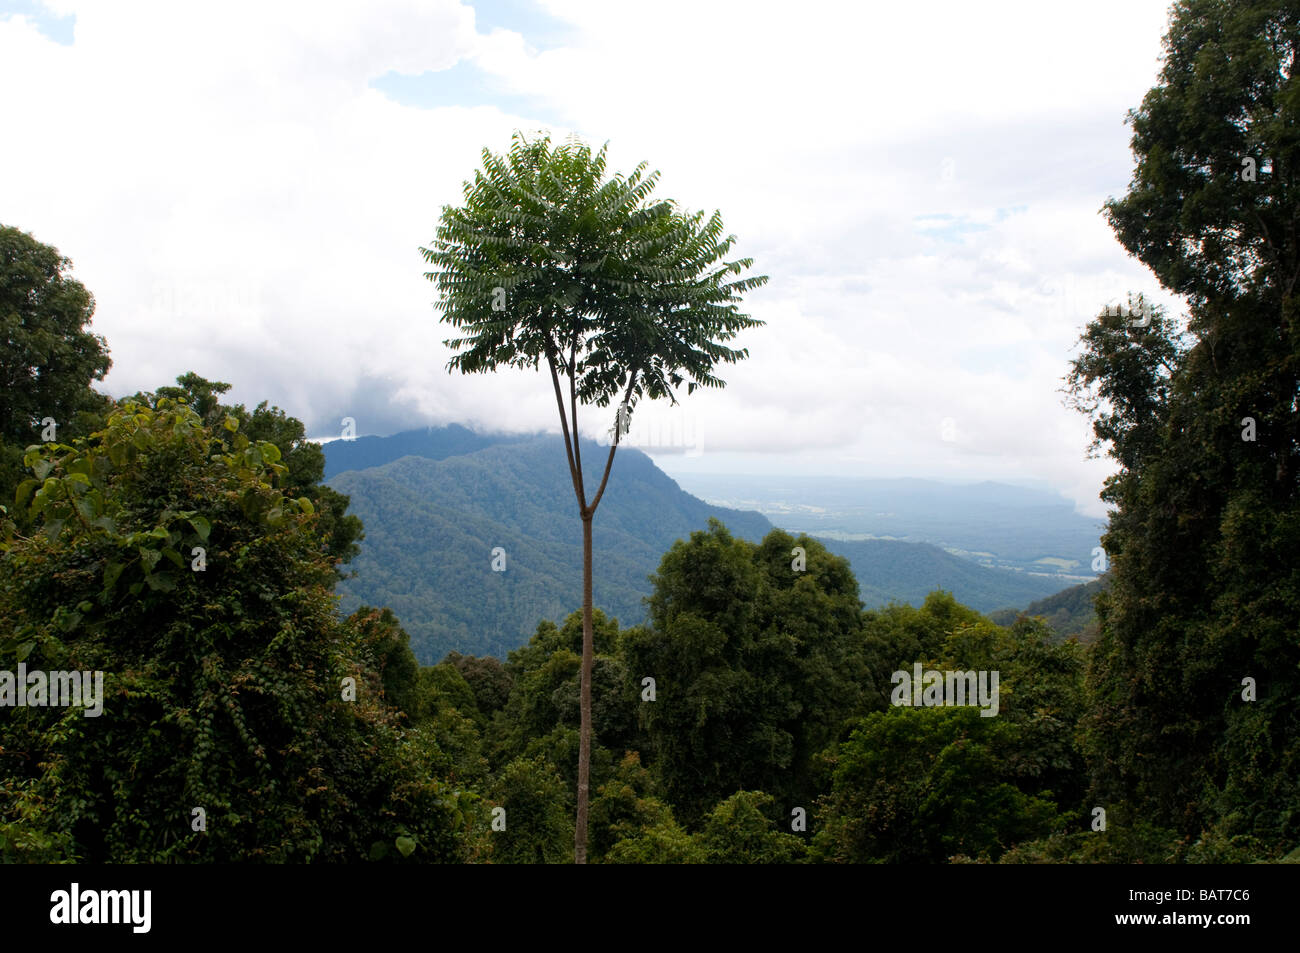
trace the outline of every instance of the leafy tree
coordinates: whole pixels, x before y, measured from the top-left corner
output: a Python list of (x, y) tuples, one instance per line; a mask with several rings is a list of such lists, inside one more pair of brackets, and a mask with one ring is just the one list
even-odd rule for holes
[(363, 606), (349, 618), (350, 623), (362, 639), (365, 650), (364, 663), (366, 668), (380, 675), (385, 700), (394, 707), (409, 713), (417, 704), (420, 670), (409, 645), (409, 636), (389, 609), (375, 609)]
[[(687, 823), (696, 824), (717, 802), (740, 790), (766, 790), (789, 806), (812, 803), (812, 757), (839, 738), (844, 722), (859, 707), (865, 671), (857, 585), (845, 559), (831, 555), (817, 541), (773, 530), (759, 546), (733, 537), (720, 522), (711, 519), (709, 529), (677, 543), (662, 559), (650, 603), (651, 625), (627, 632), (625, 654), (631, 677), (656, 677), (657, 700), (638, 706), (654, 769), (666, 796)], [(795, 569), (794, 545), (805, 550), (806, 567)]]
[[(575, 782), (580, 722), (578, 683), (583, 632), (582, 615), (574, 611), (559, 628), (548, 620), (541, 621), (531, 642), (511, 652), (505, 669), (512, 681), (511, 695), (489, 731), (493, 763), (498, 765), (520, 757), (540, 757), (549, 761), (566, 781)], [(620, 634), (616, 619), (607, 619), (601, 610), (593, 611), (593, 639), (596, 651), (593, 667), (593, 712), (601, 728), (591, 746), (591, 774), (598, 786), (613, 769), (617, 754), (635, 745), (635, 710), (620, 650)]]
[(604, 862), (611, 864), (700, 864), (706, 862), (706, 855), (696, 839), (676, 821), (667, 805), (652, 799), (645, 808), (654, 812), (652, 825), (641, 828), (637, 833), (619, 840), (605, 855)]
[(561, 863), (569, 860), (572, 831), (567, 812), (567, 788), (549, 763), (541, 759), (517, 759), (504, 768), (488, 794), (494, 805), (505, 809), (503, 830), (493, 832), (493, 860), (502, 863)]
[(4, 326), (4, 344), (0, 352), (0, 504), (11, 506), (15, 488), (21, 480), (23, 448), (39, 442), (44, 418), (52, 418), (57, 425), (56, 439), (68, 440), (94, 430), (97, 418), (106, 409), (108, 399), (92, 390), (91, 384), (104, 378), (111, 364), (104, 339), (88, 330), (94, 310), (94, 299), (82, 284), (70, 276), (71, 262), (54, 248), (13, 227), (0, 225), (0, 321)]
[(489, 718), (507, 704), (513, 685), (513, 679), (499, 660), (490, 656), (479, 657), (462, 655), (457, 651), (448, 654), (444, 662), (454, 667), (462, 676), (471, 689), (477, 711), (485, 718)]
[(825, 755), (832, 776), (831, 791), (819, 804), (813, 854), (820, 860), (843, 862), (939, 862), (958, 855), (996, 860), (1009, 846), (1050, 836), (1057, 830), (1085, 829), (1086, 773), (1075, 735), (1085, 708), (1083, 651), (1076, 642), (1057, 643), (1042, 620), (1021, 619), (1008, 630), (974, 614), (943, 594), (933, 594), (922, 610), (875, 618), (867, 628), (874, 659), (888, 659), (887, 671), (910, 671), (914, 663), (943, 672), (998, 672), (998, 714), (987, 717), (971, 706), (919, 708), (889, 706), (864, 717), (847, 740)]
[(619, 840), (637, 836), (658, 824), (671, 813), (671, 808), (653, 794), (654, 782), (650, 772), (642, 766), (639, 752), (629, 751), (611, 773), (609, 779), (599, 786), (591, 808), (592, 837), (591, 842), (592, 858), (599, 863)]
[(302, 422), (263, 401), (250, 412), (243, 404), (227, 405), (220, 401), (231, 388), (230, 383), (208, 380), (192, 371), (177, 377), (177, 385), (160, 387), (154, 393), (137, 393), (131, 400), (152, 406), (161, 398), (185, 401), (220, 439), (228, 443), (229, 432), (222, 425), (228, 416), (238, 424), (237, 432), (251, 440), (272, 442), (279, 450), (286, 470), (285, 487), (311, 501), (318, 515), (316, 526), (328, 554), (340, 563), (348, 563), (359, 553), (359, 542), (365, 537), (359, 517), (347, 514), (350, 498), (321, 483), (326, 460), (320, 445), (308, 439)]
[(956, 601), (951, 593), (936, 590), (926, 597), (921, 607), (892, 604), (884, 609), (866, 612), (863, 617), (864, 646), (868, 675), (866, 681), (868, 688), (863, 700), (865, 711), (884, 711), (888, 709), (893, 688), (891, 673), (915, 662), (940, 657), (950, 633), (963, 626), (977, 625), (983, 621), (980, 614)]
[(740, 791), (717, 805), (707, 818), (699, 837), (707, 863), (726, 864), (787, 864), (801, 860), (806, 851), (804, 843), (798, 836), (778, 829), (777, 824), (782, 820), (773, 797), (762, 792)]
[(1024, 792), (1006, 775), (1004, 753), (1014, 745), (1012, 725), (998, 718), (982, 718), (975, 707), (925, 709), (899, 708), (867, 716), (835, 755), (833, 788), (818, 817), (814, 843), (817, 860), (856, 863), (941, 862), (956, 854), (997, 857), (1011, 843), (1048, 834), (1056, 817), (1056, 804)]
[[(584, 637), (581, 664), (581, 721), (574, 862), (585, 864), (592, 727), (592, 520), (606, 488), (616, 449), (639, 399), (667, 398), (676, 403), (675, 387), (724, 387), (713, 371), (719, 362), (734, 363), (748, 354), (724, 345), (742, 330), (760, 323), (737, 311), (741, 293), (764, 284), (766, 277), (737, 278), (752, 260), (722, 261), (736, 239), (724, 236), (720, 215), (683, 214), (669, 201), (648, 202), (658, 172), (643, 178), (644, 162), (629, 176), (604, 180), (606, 155), (575, 141), (552, 150), (548, 137), (529, 142), (517, 133), (506, 157), (483, 150), (483, 169), (464, 187), (465, 206), (444, 209), (433, 247), (421, 252), (438, 269), (425, 275), (437, 283), (444, 319), (466, 335), (445, 343), (456, 351), (447, 368), (467, 373), (488, 372), (500, 367), (547, 368), (552, 382), (583, 533), (583, 593)], [(611, 444), (598, 487), (589, 495), (580, 449), (577, 411), (579, 402), (605, 408), (618, 399)], [(568, 378), (567, 405), (560, 378)]]
[[(1101, 632), (1090, 677), (1097, 705), (1085, 724), (1099, 803), (1127, 802), (1144, 817), (1189, 837), (1211, 829), (1221, 837), (1256, 835), (1280, 853), (1300, 839), (1300, 686), (1289, 676), (1300, 664), (1300, 570), (1293, 557), (1300, 548), (1300, 344), (1295, 285), (1300, 269), (1300, 237), (1293, 227), (1300, 145), (1294, 133), (1300, 81), (1294, 71), (1300, 24), (1295, 5), (1272, 1), (1185, 0), (1173, 8), (1159, 81), (1130, 116), (1136, 169), (1127, 194), (1106, 204), (1117, 238), (1172, 292), (1186, 296), (1190, 310), (1185, 333), (1158, 311), (1149, 328), (1104, 313), (1088, 326), (1067, 382), (1073, 400), (1092, 417), (1097, 442), (1122, 466), (1101, 495), (1116, 507), (1103, 543), (1110, 560), (1112, 584), (1096, 601)], [(1256, 679), (1256, 700), (1244, 698), (1246, 677)]]
[[(72, 859), (94, 862), (365, 860), (454, 860), (464, 855), (461, 834), (475, 805), (433, 775), (441, 756), (427, 735), (402, 731), (397, 714), (384, 700), (384, 675), (375, 662), (394, 653), (388, 619), (356, 618), (340, 624), (334, 612), (332, 565), (316, 544), (310, 500), (289, 497), (275, 485), (287, 475), (275, 444), (250, 441), (228, 420), (229, 439), (218, 440), (186, 405), (162, 398), (154, 408), (127, 402), (92, 437), (34, 447), (25, 457), (33, 474), (16, 495), (37, 533), (10, 532), (0, 566), (0, 668), (103, 672), (103, 717), (86, 717), (82, 707), (10, 708), (0, 725), (0, 850), (7, 859)], [(195, 806), (205, 810), (206, 829), (196, 829)]]

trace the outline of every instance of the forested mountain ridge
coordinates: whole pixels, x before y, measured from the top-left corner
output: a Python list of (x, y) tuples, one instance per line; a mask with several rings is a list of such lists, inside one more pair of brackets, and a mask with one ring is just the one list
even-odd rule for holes
[[(451, 651), (502, 657), (528, 640), (540, 618), (561, 622), (580, 600), (581, 536), (560, 437), (481, 434), (455, 425), (324, 444), (329, 485), (351, 498), (351, 513), (360, 517), (367, 531), (360, 557), (351, 565), (357, 575), (340, 585), (343, 609), (350, 612), (363, 603), (391, 607), (411, 634), (416, 656), (429, 665)], [(709, 504), (685, 492), (643, 452), (625, 447), (617, 452), (606, 500), (594, 525), (596, 605), (627, 626), (644, 621), (643, 598), (651, 593), (649, 577), (666, 548), (718, 517), (737, 537), (757, 542), (773, 527), (762, 514)], [(820, 540), (831, 551), (850, 558), (868, 608), (896, 602), (920, 605), (931, 591), (944, 589), (980, 612), (1025, 604), (1060, 590), (1060, 579), (984, 567), (928, 544), (885, 540), (850, 541)], [(607, 449), (584, 439), (583, 457), (588, 483), (598, 483)], [(493, 549), (503, 550), (504, 570), (493, 571)]]
[(990, 613), (989, 618), (998, 624), (1011, 625), (1018, 615), (1042, 616), (1060, 639), (1076, 637), (1082, 642), (1093, 642), (1098, 636), (1098, 622), (1095, 606), (1095, 597), (1108, 586), (1108, 578), (1104, 576), (1095, 580), (1065, 589), (1055, 594), (1029, 604), (1021, 613), (1010, 609)]
[(481, 433), (456, 424), (416, 429), (385, 436), (366, 436), (333, 440), (324, 445), (326, 460), (324, 479), (328, 480), (342, 472), (380, 466), (406, 456), (413, 456), (436, 460), (467, 454), (500, 444), (523, 442), (537, 438), (538, 434)]
[[(562, 621), (581, 601), (581, 529), (558, 435), (510, 439), (441, 460), (407, 455), (378, 466), (338, 473), (329, 484), (352, 498), (352, 511), (367, 527), (361, 554), (352, 564), (357, 576), (339, 585), (346, 612), (363, 603), (391, 607), (412, 636), (413, 649), (423, 662), (433, 663), (451, 651), (502, 656), (527, 641), (541, 618)], [(684, 492), (640, 451), (624, 448), (616, 454), (611, 480), (593, 534), (598, 569), (593, 582), (596, 602), (611, 616), (630, 624), (644, 618), (642, 598), (650, 592), (647, 577), (672, 542), (706, 526), (711, 515), (723, 520), (741, 538), (759, 540), (773, 527), (762, 515), (711, 506)], [(598, 483), (607, 450), (586, 439), (581, 443), (587, 480)], [(411, 445), (414, 431), (391, 439), (398, 448)], [(435, 430), (429, 447), (446, 448)], [(333, 443), (325, 445), (327, 462), (336, 451)], [(368, 452), (376, 453), (384, 444), (372, 443)], [(453, 431), (449, 437), (473, 445)]]

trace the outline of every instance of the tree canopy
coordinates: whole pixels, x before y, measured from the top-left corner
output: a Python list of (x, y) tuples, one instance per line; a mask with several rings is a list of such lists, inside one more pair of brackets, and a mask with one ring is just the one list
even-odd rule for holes
[[(107, 399), (91, 390), (91, 383), (103, 380), (111, 365), (105, 340), (88, 329), (94, 312), (94, 299), (88, 290), (71, 275), (71, 261), (24, 231), (0, 224), (0, 321), (4, 326), (4, 343), (0, 352), (0, 504), (8, 506), (21, 475), (21, 460), (25, 447), (41, 441), (47, 418), (55, 423), (54, 436), (66, 440), (94, 429), (93, 416), (104, 409)], [(90, 425), (82, 416), (91, 415)]]

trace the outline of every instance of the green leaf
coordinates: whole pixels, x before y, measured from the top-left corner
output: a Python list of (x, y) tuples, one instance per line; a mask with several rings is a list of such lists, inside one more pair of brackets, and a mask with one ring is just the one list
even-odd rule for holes
[(104, 589), (109, 592), (115, 585), (125, 567), (125, 564), (116, 562), (109, 562), (106, 566), (104, 572)]
[(87, 497), (83, 497), (76, 502), (77, 510), (83, 518), (89, 523), (93, 523), (98, 517), (98, 508), (94, 499)]
[(279, 448), (275, 444), (267, 442), (261, 442), (258, 447), (260, 451), (262, 460), (269, 465), (278, 462), (281, 458), (281, 454)]
[(114, 535), (118, 534), (115, 522), (110, 516), (100, 516), (92, 521), (92, 525), (104, 530), (107, 534)]
[(53, 469), (54, 465), (53, 461), (46, 459), (42, 459), (35, 462), (32, 468), (35, 474), (36, 479), (41, 481), (45, 480)]
[(33, 492), (40, 483), (38, 480), (29, 478), (20, 483), (17, 489), (15, 497), (15, 503), (17, 508), (22, 508), (27, 504), (31, 497)]
[(237, 431), (239, 426), (238, 421), (235, 417), (227, 415), (223, 422), (223, 427), (228, 431), (232, 432), (232, 433)]
[(158, 573), (145, 576), (145, 581), (150, 587), (156, 591), (171, 592), (177, 587), (174, 579), (169, 573)]
[(207, 519), (201, 516), (193, 516), (188, 519), (188, 521), (200, 538), (206, 542), (210, 535), (211, 525)]
[(412, 838), (408, 836), (398, 836), (395, 841), (396, 847), (403, 857), (409, 857), (414, 851), (416, 847), (416, 841)]
[(50, 542), (54, 542), (60, 534), (64, 525), (64, 520), (60, 519), (56, 519), (48, 522), (43, 531), (45, 536)]
[(139, 552), (142, 563), (145, 569), (146, 573), (151, 573), (161, 557), (161, 553), (157, 550), (140, 547)]
[(314, 507), (311, 501), (305, 497), (299, 497), (296, 501), (303, 512), (309, 515), (314, 514)]
[(21, 662), (25, 661), (30, 655), (34, 648), (36, 643), (33, 641), (27, 641), (17, 646), (16, 651), (16, 661)]
[(179, 568), (186, 568), (181, 553), (169, 547), (162, 550), (163, 556), (173, 563)]

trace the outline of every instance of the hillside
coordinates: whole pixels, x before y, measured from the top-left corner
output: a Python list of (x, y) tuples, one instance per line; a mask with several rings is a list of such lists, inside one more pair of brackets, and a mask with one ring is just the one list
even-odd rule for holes
[(1030, 616), (1043, 616), (1062, 640), (1075, 636), (1084, 642), (1094, 641), (1097, 635), (1097, 619), (1093, 604), (1096, 595), (1108, 585), (1108, 576), (1071, 587), (1048, 597), (1028, 604), (1021, 614), (1013, 610), (1005, 610), (992, 614), (993, 621), (1008, 625), (1019, 614)]
[(441, 427), (432, 427), (407, 431), (384, 437), (366, 436), (348, 440), (335, 440), (325, 445), (326, 462), (323, 479), (328, 480), (342, 472), (381, 466), (406, 456), (415, 456), (435, 460), (467, 454), (501, 444), (511, 444), (533, 439), (531, 435), (481, 434), (456, 424)]
[[(581, 526), (559, 436), (513, 438), (441, 460), (408, 455), (377, 466), (339, 473), (328, 483), (351, 498), (351, 511), (364, 520), (366, 537), (352, 568), (357, 575), (339, 586), (344, 612), (363, 602), (393, 608), (410, 634), (418, 658), (433, 663), (450, 651), (501, 657), (528, 640), (540, 619), (559, 620), (581, 605)], [(721, 519), (736, 536), (758, 541), (773, 527), (764, 517), (707, 504), (685, 493), (641, 452), (626, 448), (617, 454), (609, 485), (594, 522), (594, 602), (627, 625), (642, 621), (642, 598), (649, 593), (648, 576), (674, 541), (706, 526), (710, 515)], [(604, 455), (597, 443), (583, 441), (585, 479), (598, 483)], [(493, 548), (505, 550), (505, 572), (492, 571)], [(383, 443), (372, 443), (368, 452), (383, 454)], [(429, 446), (442, 446), (435, 431)], [(328, 444), (327, 458), (337, 452)]]
[[(527, 640), (543, 617), (558, 621), (581, 604), (581, 531), (560, 437), (480, 434), (452, 426), (325, 444), (328, 484), (351, 497), (351, 511), (364, 520), (366, 537), (352, 568), (357, 575), (339, 586), (344, 612), (362, 603), (392, 607), (410, 633), (419, 659), (433, 663), (450, 651), (501, 657)], [(594, 597), (596, 603), (627, 626), (642, 621), (649, 580), (665, 550), (716, 515), (738, 537), (759, 541), (773, 526), (763, 515), (706, 503), (684, 491), (639, 450), (625, 448), (617, 455), (610, 484), (595, 521)], [(1060, 579), (986, 567), (924, 543), (878, 540), (850, 541), (822, 538), (829, 550), (849, 558), (868, 607), (896, 601), (919, 605), (930, 591), (941, 587), (979, 611), (1030, 603), (1060, 590)], [(583, 441), (584, 471), (594, 485), (605, 454), (595, 442)], [(492, 571), (493, 549), (504, 550), (505, 572)]]

